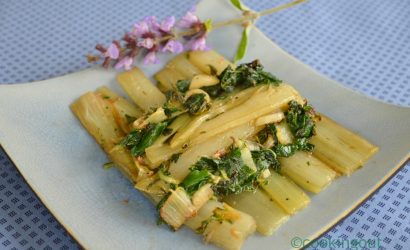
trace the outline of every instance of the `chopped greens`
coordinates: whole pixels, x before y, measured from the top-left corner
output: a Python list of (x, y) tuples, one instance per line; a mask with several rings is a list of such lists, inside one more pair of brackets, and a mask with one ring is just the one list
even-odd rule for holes
[(275, 153), (271, 150), (253, 151), (252, 156), (257, 168), (256, 172), (244, 163), (241, 157), (241, 152), (240, 148), (233, 148), (228, 154), (219, 159), (214, 159), (207, 157), (200, 158), (193, 166), (190, 173), (182, 183), (187, 183), (198, 184), (196, 185), (189, 185), (190, 189), (186, 192), (192, 193), (198, 190), (200, 186), (213, 180), (212, 175), (219, 176), (219, 182), (213, 184), (212, 188), (217, 195), (221, 195), (238, 194), (245, 191), (254, 191), (258, 184), (258, 179), (262, 171), (270, 167), (277, 168), (278, 164)]
[(287, 111), (286, 118), (287, 123), (290, 129), (296, 138), (310, 138), (314, 133), (314, 129), (315, 125), (314, 120), (314, 113), (312, 107), (308, 105), (303, 106), (299, 104), (295, 101), (291, 101), (289, 104), (289, 110)]
[(260, 170), (264, 170), (266, 169), (271, 168), (275, 171), (279, 171), (280, 169), (280, 164), (277, 158), (277, 156), (275, 152), (270, 149), (261, 149), (263, 150), (259, 150), (251, 151), (252, 155), (252, 157), (259, 171)]
[(188, 91), (190, 86), (190, 81), (188, 80), (178, 80), (176, 84), (176, 87), (179, 92), (184, 93)]
[(197, 191), (201, 187), (207, 183), (209, 179), (210, 180), (212, 176), (208, 170), (202, 169), (204, 170), (195, 170), (191, 171), (181, 184), (181, 185), (189, 195), (191, 195)]
[(216, 84), (216, 85), (202, 87), (201, 89), (208, 93), (209, 96), (213, 98), (215, 98), (219, 96), (223, 93), (223, 89), (222, 89), (220, 84)]
[(146, 148), (152, 145), (155, 141), (163, 132), (165, 130), (169, 123), (168, 121), (158, 123), (154, 124), (149, 124), (144, 128), (140, 130), (134, 130), (129, 133), (119, 144), (128, 148), (133, 156), (139, 156), (144, 154)]
[(232, 67), (228, 66), (218, 77), (220, 80), (220, 85), (223, 90), (227, 92), (232, 92), (235, 88), (240, 87), (248, 88), (254, 86), (261, 84), (270, 84), (277, 85), (281, 83), (281, 80), (278, 79), (270, 73), (263, 70), (263, 66), (261, 65), (259, 60), (252, 61), (254, 62), (239, 65), (237, 68), (233, 69)]
[(202, 93), (197, 93), (199, 94), (194, 94), (189, 97), (188, 98), (184, 103), (184, 107), (188, 110), (188, 113), (192, 115), (199, 114), (205, 111), (209, 108), (209, 104), (206, 100), (206, 95)]
[(282, 144), (278, 144), (274, 149), (275, 153), (280, 157), (289, 157), (291, 156), (298, 151), (306, 151), (310, 152), (314, 150), (314, 145), (310, 143), (308, 138), (297, 138), (294, 143), (284, 145)]
[(257, 135), (258, 142), (262, 144), (264, 144), (270, 135), (272, 136), (275, 144), (279, 143), (276, 135), (276, 128), (274, 124), (267, 124), (264, 129), (260, 131)]

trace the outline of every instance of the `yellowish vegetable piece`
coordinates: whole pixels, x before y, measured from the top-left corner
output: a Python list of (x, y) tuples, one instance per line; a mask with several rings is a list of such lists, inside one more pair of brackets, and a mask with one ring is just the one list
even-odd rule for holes
[(264, 235), (270, 235), (278, 228), (289, 219), (289, 215), (281, 208), (264, 192), (258, 189), (254, 192), (244, 192), (238, 195), (231, 195), (224, 198), (224, 201), (233, 207), (252, 216), (255, 219), (257, 227), (257, 231)]
[(176, 230), (187, 220), (185, 219), (191, 218), (195, 216), (197, 211), (193, 204), (191, 202), (190, 198), (183, 188), (178, 187), (176, 190), (170, 190), (171, 194), (160, 209), (160, 216), (167, 224), (171, 226)]
[(260, 117), (256, 119), (255, 124), (257, 126), (265, 125), (266, 124), (277, 123), (281, 121), (285, 117), (283, 112), (281, 111), (277, 111), (270, 114), (263, 116)]
[(214, 217), (220, 220), (211, 220), (206, 227), (203, 233), (205, 242), (209, 242), (214, 244), (224, 249), (231, 250), (239, 250), (245, 240), (249, 235), (253, 234), (256, 228), (256, 224), (253, 218), (249, 215), (224, 204), (223, 208), (216, 208), (214, 211)]
[(184, 149), (180, 148), (172, 148), (168, 145), (165, 145), (161, 146), (152, 146), (145, 149), (146, 156), (149, 162), (150, 168), (154, 169), (160, 166), (161, 163), (171, 158), (172, 155), (179, 153)]
[(120, 96), (116, 93), (108, 88), (104, 86), (97, 89), (96, 93), (100, 95), (105, 101), (111, 103), (113, 110), (114, 119), (115, 119), (117, 123), (121, 128), (124, 133), (129, 133), (131, 129), (131, 123), (143, 114), (143, 111), (133, 104)]
[(311, 192), (315, 193), (319, 193), (329, 185), (336, 177), (337, 173), (315, 157), (308, 153), (304, 152), (296, 152), (293, 156), (286, 158), (280, 158), (281, 168), (281, 173), (282, 173), (291, 179), (297, 184), (303, 188)]
[(283, 209), (289, 214), (294, 214), (308, 205), (310, 201), (310, 199), (304, 191), (294, 183), (290, 180), (284, 176), (272, 171), (271, 176), (267, 179), (267, 183), (260, 183), (260, 186), (268, 195), (271, 198)]
[(316, 135), (311, 138), (311, 143), (315, 145), (314, 155), (329, 166), (333, 168), (337, 171), (343, 174), (349, 175), (357, 169), (365, 164), (366, 161), (374, 154), (378, 151), (378, 147), (369, 142), (362, 137), (343, 127), (326, 116), (321, 115), (321, 120), (316, 122)]
[(101, 86), (103, 87), (99, 87), (96, 91), (97, 94), (100, 94), (103, 99), (107, 99), (114, 100), (120, 97), (116, 92), (112, 90), (105, 86)]
[(124, 90), (130, 97), (140, 108), (146, 112), (150, 111), (151, 108), (155, 108), (160, 107), (165, 103), (166, 99), (165, 95), (156, 87), (151, 82), (140, 69), (135, 67), (132, 70), (123, 72), (117, 75), (117, 79), (119, 83)]
[(135, 164), (133, 157), (132, 157), (127, 149), (119, 145), (118, 145), (114, 147), (108, 152), (107, 152), (109, 157), (115, 164), (122, 173), (134, 183), (138, 181), (140, 176), (140, 172)]
[(87, 130), (96, 140), (105, 151), (108, 152), (119, 142), (124, 134), (122, 133), (120, 128), (117, 125), (113, 116), (112, 105), (104, 101), (101, 96), (88, 92), (82, 96), (76, 101), (71, 105), (71, 109), (83, 125)]
[(179, 157), (178, 161), (171, 163), (169, 170), (171, 174), (175, 179), (182, 181), (189, 173), (189, 169), (191, 166), (193, 164), (203, 156), (211, 156), (219, 150), (224, 148), (232, 144), (233, 142), (231, 138), (239, 138), (237, 139), (247, 138), (253, 135), (259, 130), (250, 124), (244, 124), (215, 137), (212, 138), (203, 143), (195, 145), (189, 148)]
[(189, 52), (189, 61), (194, 65), (207, 74), (211, 74), (215, 73), (219, 75), (226, 67), (230, 65), (233, 69), (234, 68), (236, 67), (229, 61), (215, 51), (213, 50), (209, 50), (211, 51), (193, 51)]
[(251, 121), (261, 116), (269, 113), (281, 108), (282, 107), (292, 100), (298, 99), (299, 95), (294, 88), (289, 85), (283, 84), (277, 87), (269, 86), (264, 86), (260, 88), (244, 103), (210, 120), (203, 123), (192, 136), (192, 141), (197, 140), (202, 142), (215, 135), (247, 122)]
[(154, 147), (163, 146), (164, 142), (166, 141), (172, 136), (176, 133), (183, 127), (187, 125), (191, 120), (191, 119), (190, 115), (186, 114), (183, 114), (179, 116), (167, 127), (170, 131), (169, 133), (163, 134), (157, 139), (151, 147)]
[(154, 78), (163, 86), (165, 91), (172, 90), (176, 88), (176, 83), (180, 80), (186, 80), (187, 78), (183, 75), (177, 71), (173, 69), (165, 67), (154, 75)]
[(193, 117), (189, 124), (180, 130), (178, 132), (173, 138), (170, 143), (170, 147), (174, 148), (182, 146), (184, 143), (188, 143), (188, 140), (190, 137), (197, 129), (202, 123), (209, 119), (216, 116), (245, 102), (259, 87), (254, 88), (249, 88), (245, 90), (235, 93), (222, 100), (214, 100), (209, 111), (203, 114), (198, 115)]
[(166, 66), (166, 68), (172, 69), (180, 73), (184, 78), (189, 80), (193, 78), (194, 76), (199, 74), (203, 74), (203, 72), (191, 63), (187, 58), (187, 53), (182, 53), (171, 60)]
[(294, 141), (294, 137), (286, 121), (283, 121), (276, 125), (276, 135), (278, 139), (279, 143), (284, 144), (289, 144), (293, 142)]
[(192, 204), (198, 209), (200, 209), (203, 205), (207, 203), (210, 198), (213, 197), (214, 192), (213, 191), (211, 187), (211, 184), (207, 183), (209, 184), (206, 184), (197, 190), (192, 196), (191, 201), (192, 199)]
[(217, 84), (219, 83), (219, 79), (215, 76), (203, 74), (198, 74), (192, 78), (189, 87), (191, 89), (196, 89), (208, 86), (212, 86)]

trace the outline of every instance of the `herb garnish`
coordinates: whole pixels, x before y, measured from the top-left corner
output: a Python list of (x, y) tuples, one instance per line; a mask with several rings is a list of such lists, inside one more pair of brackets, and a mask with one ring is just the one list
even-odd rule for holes
[(161, 123), (152, 124), (148, 124), (145, 128), (138, 130), (133, 130), (126, 136), (124, 138), (119, 144), (128, 148), (133, 156), (139, 156), (144, 154), (146, 148), (152, 145), (155, 141), (163, 132), (169, 124), (169, 121), (159, 122)]
[(217, 77), (220, 79), (220, 85), (223, 90), (227, 92), (232, 92), (235, 88), (240, 87), (246, 88), (262, 84), (270, 84), (277, 85), (281, 83), (282, 81), (278, 79), (270, 73), (263, 70), (264, 68), (258, 59), (251, 62), (239, 65), (235, 70), (229, 66)]

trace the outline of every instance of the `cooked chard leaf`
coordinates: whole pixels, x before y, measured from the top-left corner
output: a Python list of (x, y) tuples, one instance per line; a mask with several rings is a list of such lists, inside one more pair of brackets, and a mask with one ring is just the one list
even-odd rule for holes
[(179, 158), (182, 153), (176, 153), (174, 154), (170, 157), (170, 161), (176, 163), (177, 162)]
[(201, 187), (206, 184), (211, 177), (212, 176), (209, 171), (204, 169), (205, 170), (195, 170), (191, 171), (181, 184), (181, 185), (189, 195), (191, 195), (195, 193)]
[(159, 136), (161, 135), (168, 125), (168, 121), (158, 123), (154, 124), (149, 124), (146, 128), (139, 130), (134, 130), (129, 133), (120, 143), (122, 145), (128, 148), (133, 156), (139, 156), (144, 154), (146, 148), (152, 145)]
[(275, 171), (279, 171), (280, 169), (280, 164), (278, 160), (277, 159), (277, 155), (270, 149), (261, 149), (263, 150), (259, 150), (251, 151), (252, 155), (252, 157), (258, 170), (258, 171), (262, 171), (266, 169), (271, 168)]
[(297, 138), (294, 143), (284, 145), (282, 144), (277, 145), (274, 149), (275, 153), (280, 157), (289, 157), (296, 153), (296, 151), (303, 151), (312, 152), (314, 148), (314, 145), (310, 143), (308, 138)]
[(213, 190), (217, 195), (221, 195), (238, 194), (245, 191), (253, 191), (257, 186), (257, 180), (260, 174), (260, 171), (254, 171), (243, 162), (239, 148), (233, 148), (229, 153), (220, 159), (212, 159), (207, 157), (203, 157), (198, 161), (194, 165), (190, 171), (197, 171), (206, 170), (213, 174), (222, 177), (222, 180), (212, 186)]
[(292, 132), (296, 138), (302, 138), (306, 137), (310, 138), (314, 133), (314, 129), (315, 125), (314, 120), (314, 113), (312, 107), (308, 105), (303, 106), (295, 101), (291, 101), (289, 104), (289, 109), (286, 114), (286, 120), (289, 127)]
[(231, 92), (237, 87), (246, 87), (244, 88), (255, 86), (261, 84), (270, 84), (277, 85), (282, 82), (270, 73), (263, 70), (263, 66), (260, 64), (259, 60), (255, 60), (250, 63), (240, 65), (234, 69), (229, 66), (219, 75), (220, 85), (223, 90), (227, 92)]
[(276, 145), (278, 141), (276, 134), (276, 128), (274, 124), (267, 124), (264, 129), (261, 130), (257, 135), (257, 139), (260, 144), (264, 144), (268, 138), (269, 135), (271, 135), (274, 141), (275, 146)]
[(222, 89), (220, 84), (216, 84), (216, 85), (202, 87), (201, 89), (208, 93), (209, 96), (215, 98), (213, 97), (218, 97), (223, 91), (223, 89)]
[(206, 100), (206, 95), (202, 93), (197, 93), (199, 94), (194, 94), (189, 97), (188, 98), (184, 103), (184, 106), (188, 111), (191, 115), (195, 115), (201, 113), (205, 111), (209, 108), (209, 104), (208, 103)]
[(188, 91), (190, 86), (190, 81), (188, 80), (178, 80), (176, 84), (176, 87), (179, 92), (184, 93)]

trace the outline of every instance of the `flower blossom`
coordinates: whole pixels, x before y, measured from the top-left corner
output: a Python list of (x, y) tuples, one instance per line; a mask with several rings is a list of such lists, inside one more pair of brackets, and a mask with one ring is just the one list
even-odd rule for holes
[[(183, 44), (176, 39), (174, 38), (170, 38), (162, 44), (161, 52), (164, 52), (179, 53), (183, 51)], [(172, 31), (173, 26), (174, 28), (175, 22), (175, 17), (171, 16), (166, 18), (160, 23), (159, 30), (160, 31), (163, 37), (169, 36), (173, 36)]]
[(192, 8), (182, 17), (177, 26), (181, 28), (190, 29), (191, 29), (197, 32), (196, 33), (188, 37), (189, 41), (185, 44), (185, 49), (190, 50), (209, 50), (209, 48), (206, 44), (207, 30), (206, 25), (202, 22), (200, 20), (194, 13), (196, 8)]
[(126, 56), (120, 60), (116, 63), (115, 68), (118, 69), (124, 68), (126, 70), (130, 70), (132, 67), (134, 59), (133, 58), (129, 56)]

